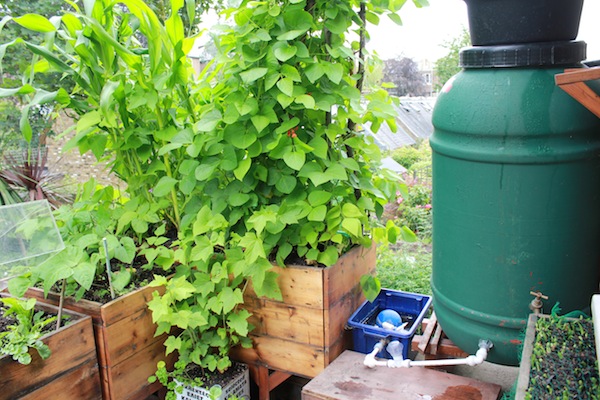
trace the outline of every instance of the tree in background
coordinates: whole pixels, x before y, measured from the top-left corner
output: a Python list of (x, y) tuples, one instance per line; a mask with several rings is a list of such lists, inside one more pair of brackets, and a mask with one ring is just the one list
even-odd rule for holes
[(435, 74), (437, 79), (434, 85), (434, 90), (439, 91), (447, 81), (461, 70), (459, 66), (459, 52), (462, 48), (470, 46), (471, 44), (469, 33), (465, 27), (462, 32), (458, 37), (456, 37), (446, 42), (441, 46), (448, 49), (448, 55), (437, 60), (434, 67)]
[[(49, 17), (58, 14), (63, 7), (68, 7), (67, 3), (63, 0), (5, 0), (0, 3), (0, 18), (3, 20), (0, 23), (0, 42), (5, 43), (9, 42), (19, 37), (25, 40), (36, 44), (40, 42), (39, 35), (17, 24), (8, 24), (8, 26), (4, 26), (9, 17), (14, 15), (17, 16), (32, 13), (37, 13)], [(6, 53), (3, 58), (3, 70), (0, 76), (0, 84), (6, 79), (17, 79), (26, 69), (31, 63), (32, 57), (31, 52), (26, 50), (23, 46), (11, 46), (6, 49)], [(56, 76), (48, 74), (46, 80), (48, 84), (56, 80)]]
[[(48, 18), (58, 15), (65, 10), (71, 10), (71, 6), (64, 0), (2, 0), (0, 4), (0, 43), (7, 43), (19, 37), (28, 42), (36, 44), (40, 42), (40, 36), (18, 24), (6, 24), (9, 16), (21, 16), (34, 13), (42, 15)], [(26, 50), (25, 46), (8, 46), (2, 60), (3, 69), (0, 73), (0, 85), (6, 79), (15, 79), (21, 75), (31, 63), (31, 52)], [(198, 1), (185, 1), (187, 7), (194, 7), (195, 13), (179, 11), (184, 21), (184, 26), (191, 26), (196, 27), (200, 23), (202, 14), (210, 8), (219, 10), (223, 5), (223, 0), (202, 0)], [(147, 0), (146, 2), (162, 22), (166, 19), (171, 11), (170, 0)], [(59, 82), (60, 74), (45, 74), (48, 86)], [(187, 24), (188, 14), (194, 14), (193, 24)], [(68, 91), (65, 87), (65, 82), (60, 81), (60, 85)]]
[[(202, 19), (202, 15), (206, 12), (211, 9), (218, 11), (222, 9), (224, 5), (224, 0), (201, 0), (191, 1), (185, 1), (187, 7), (195, 7), (195, 12), (193, 13), (189, 11), (185, 12), (181, 9), (179, 13), (183, 20), (184, 26), (189, 27), (193, 30), (198, 30), (198, 25)], [(159, 19), (164, 22), (169, 16), (171, 12), (171, 0), (146, 0), (147, 5), (154, 11)], [(194, 15), (194, 20), (190, 24), (188, 15)], [(187, 34), (192, 34), (197, 32), (190, 32)]]
[[(0, 43), (8, 43), (20, 38), (37, 45), (41, 43), (40, 35), (14, 23), (6, 24), (12, 16), (19, 16), (32, 13), (37, 13), (48, 17), (59, 14), (61, 10), (71, 7), (63, 0), (5, 0), (0, 3)], [(28, 50), (23, 46), (5, 46), (0, 51), (4, 53), (2, 59), (2, 68), (0, 72), (0, 84), (7, 87), (14, 86), (23, 79), (32, 79), (35, 73), (38, 77), (39, 86), (47, 90), (54, 90), (59, 86), (68, 88), (74, 86), (71, 79), (62, 79), (61, 74), (56, 72), (45, 72), (37, 68), (34, 73), (29, 70), (33, 60), (32, 52)], [(20, 152), (24, 144), (19, 128), (22, 104), (19, 97), (12, 97), (0, 100), (0, 154), (6, 154), (13, 151)], [(31, 145), (35, 147), (39, 144), (44, 145), (46, 136), (54, 135), (52, 128), (54, 117), (52, 103), (32, 106), (29, 111), (31, 128), (33, 132)]]
[(395, 86), (387, 89), (390, 94), (396, 96), (426, 96), (428, 93), (425, 77), (420, 73), (418, 64), (413, 59), (406, 57), (384, 60), (383, 77), (383, 81), (391, 83)]

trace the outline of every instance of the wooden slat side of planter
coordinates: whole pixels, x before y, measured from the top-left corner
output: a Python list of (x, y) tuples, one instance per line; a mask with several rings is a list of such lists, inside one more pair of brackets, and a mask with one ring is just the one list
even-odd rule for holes
[[(108, 400), (142, 399), (161, 386), (149, 384), (146, 379), (156, 371), (156, 363), (160, 360), (166, 360), (163, 343), (167, 336), (154, 337), (156, 326), (152, 321), (151, 313), (147, 306), (147, 302), (152, 299), (152, 292), (157, 291), (164, 294), (164, 287), (151, 287), (147, 286), (129, 293), (105, 304), (85, 300), (75, 301), (71, 298), (65, 299), (65, 308), (74, 309), (92, 316), (94, 323), (94, 330), (104, 398)], [(113, 387), (114, 382), (128, 380), (129, 393)], [(43, 293), (38, 289), (31, 289), (27, 292), (35, 297), (43, 298)], [(58, 304), (58, 294), (50, 293), (47, 301)], [(158, 351), (162, 352), (162, 358), (154, 356)], [(129, 366), (126, 369), (121, 364)], [(153, 355), (148, 358), (149, 353)]]
[(233, 350), (232, 355), (234, 359), (250, 364), (265, 366), (269, 368), (299, 376), (311, 378), (317, 375), (324, 369), (325, 359), (324, 348), (301, 343), (271, 336), (252, 336), (253, 342), (253, 348), (249, 349), (237, 348)]
[(319, 373), (344, 350), (349, 347), (351, 340), (350, 333), (344, 330), (348, 319), (364, 300), (360, 284), (361, 275), (374, 273), (376, 252), (374, 247), (368, 248), (359, 247), (344, 255), (333, 267), (321, 268), (291, 265), (285, 268), (274, 267), (283, 298), (281, 302), (257, 297), (250, 286), (245, 295), (245, 306), (253, 315), (249, 321), (257, 327), (251, 334), (254, 345), (252, 349), (235, 348), (232, 353), (233, 357), (244, 362), (268, 366), (269, 368), (311, 378)]
[(347, 329), (347, 323), (352, 313), (358, 309), (365, 299), (359, 284), (350, 290), (347, 294), (329, 308), (324, 310), (324, 320), (329, 321), (324, 324), (325, 353), (325, 367), (345, 350), (352, 348), (352, 332)]
[(112, 399), (145, 399), (151, 394), (163, 387), (158, 381), (152, 384), (148, 383), (147, 379), (156, 372), (156, 368), (158, 361), (166, 361), (168, 368), (172, 367), (176, 360), (176, 356), (173, 352), (167, 357), (165, 357), (165, 348), (163, 344), (166, 335), (164, 335), (163, 340), (155, 342), (151, 345), (144, 348), (132, 356), (115, 365), (110, 368), (110, 373), (104, 374), (110, 380), (109, 385)]
[[(324, 288), (325, 292), (324, 317), (324, 330), (325, 346), (330, 347), (340, 339), (340, 332), (343, 332), (348, 320), (354, 311), (358, 309), (365, 300), (360, 283), (360, 278), (364, 275), (374, 273), (376, 264), (376, 247), (372, 246), (369, 248), (359, 247), (341, 257), (335, 268), (327, 268), (324, 272)], [(332, 355), (334, 359), (342, 352)]]
[(323, 328), (323, 319), (322, 310), (314, 308), (304, 307), (300, 309), (297, 307), (292, 308), (286, 304), (265, 299), (250, 296), (246, 296), (244, 307), (253, 315), (249, 318), (249, 322), (256, 327), (252, 332), (253, 335), (258, 336), (286, 337), (292, 340), (302, 343), (308, 343), (318, 346), (324, 346)]
[(537, 314), (530, 314), (528, 319), (525, 338), (524, 341), (522, 355), (519, 368), (519, 373), (517, 381), (517, 386), (515, 394), (515, 400), (522, 400), (525, 398), (525, 394), (529, 385), (529, 381), (531, 365), (531, 359), (536, 333), (536, 325), (539, 315)]
[[(143, 349), (150, 346), (158, 341), (164, 342), (165, 336), (157, 338), (154, 335), (156, 331), (156, 326), (152, 320), (152, 314), (146, 304), (152, 298), (150, 289), (155, 288), (145, 288), (134, 296), (129, 298), (133, 303), (129, 314), (125, 314), (122, 310), (122, 304), (127, 302), (121, 301), (115, 304), (110, 303), (101, 307), (102, 325), (96, 327), (99, 334), (97, 338), (101, 341), (104, 352), (103, 358), (106, 362), (106, 366), (116, 365), (137, 353), (138, 349)], [(112, 318), (115, 311), (124, 317), (119, 319)], [(113, 310), (113, 305), (117, 306), (117, 310)], [(145, 303), (140, 303), (142, 299)]]
[[(76, 398), (101, 399), (99, 376), (91, 317), (65, 310), (64, 315), (69, 315), (75, 320), (57, 331), (49, 333), (42, 337), (42, 341), (48, 345), (52, 352), (51, 356), (47, 360), (42, 360), (35, 350), (31, 350), (32, 362), (28, 365), (22, 365), (14, 361), (8, 356), (0, 357), (0, 399), (18, 399), (27, 395), (26, 399), (50, 399), (48, 393), (68, 392), (73, 390), (74, 380), (66, 378), (66, 374), (72, 374), (82, 386), (90, 389), (89, 394)], [(53, 313), (58, 312), (55, 307), (38, 302), (37, 307)]]
[[(271, 270), (278, 275), (277, 281), (282, 294), (282, 301), (279, 303), (317, 309), (323, 309), (324, 301), (323, 297), (324, 293), (323, 284), (323, 272), (326, 270), (322, 268), (296, 265), (289, 265), (284, 268), (274, 265)], [(245, 297), (254, 298), (258, 298), (253, 289), (252, 283), (246, 289)]]
[(54, 400), (77, 399), (102, 399), (102, 393), (99, 381), (98, 365), (95, 359), (88, 361), (79, 367), (68, 372), (53, 380), (46, 385), (20, 398), (20, 400)]
[(352, 290), (360, 286), (360, 277), (366, 274), (370, 274), (374, 273), (376, 262), (376, 247), (374, 245), (368, 248), (362, 247), (358, 247), (340, 257), (335, 269), (334, 267), (324, 269), (324, 291), (328, 295), (324, 296), (325, 301), (324, 308), (327, 309), (331, 307), (332, 303), (336, 302)]

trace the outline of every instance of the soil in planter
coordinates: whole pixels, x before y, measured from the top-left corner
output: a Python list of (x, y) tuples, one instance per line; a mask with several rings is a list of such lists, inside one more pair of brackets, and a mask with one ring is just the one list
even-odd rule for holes
[(8, 327), (16, 324), (17, 322), (16, 318), (13, 317), (15, 316), (4, 316), (4, 314), (6, 310), (3, 306), (0, 306), (0, 333), (8, 331)]
[[(164, 276), (169, 275), (173, 271), (166, 271), (161, 268), (148, 269), (138, 268), (134, 265), (131, 269), (131, 283), (126, 287), (122, 293), (116, 293), (116, 297), (128, 293), (145, 286), (154, 279), (154, 275), (159, 275)], [(83, 294), (83, 299), (84, 299), (105, 304), (112, 300), (108, 281), (108, 279), (105, 274), (101, 275), (97, 275), (90, 290)], [(121, 268), (119, 265), (115, 265), (115, 271)]]
[(551, 399), (564, 399), (595, 400), (600, 399), (600, 380), (598, 372), (593, 326), (591, 320), (566, 320), (553, 317), (551, 318), (538, 318), (536, 325), (536, 336), (532, 353), (529, 386), (526, 399), (538, 400)]
[[(5, 306), (0, 305), (0, 333), (5, 332), (9, 330), (9, 326), (15, 325), (18, 321), (13, 315), (5, 316), (4, 314), (6, 310)], [(45, 334), (55, 330), (56, 322), (47, 325), (42, 328), (42, 335), (46, 335)], [(63, 315), (62, 322), (61, 326), (67, 325), (70, 320), (69, 316)], [(49, 317), (55, 316), (53, 314), (45, 314)]]
[[(142, 260), (136, 259), (131, 265), (114, 262), (111, 265), (113, 272), (119, 271), (123, 268), (128, 268), (131, 274), (130, 282), (121, 292), (115, 293), (115, 298), (126, 294), (145, 286), (154, 279), (154, 275), (167, 276), (173, 273), (171, 270), (167, 271), (159, 267), (151, 269), (141, 267), (146, 263)], [(99, 303), (104, 304), (108, 303), (112, 300), (111, 295), (110, 288), (106, 274), (96, 274), (90, 289), (83, 294), (82, 299)], [(52, 292), (61, 293), (61, 283), (57, 282), (51, 289)], [(70, 290), (68, 285), (66, 291), (67, 296), (74, 295), (74, 290)], [(42, 287), (40, 282), (37, 287)]]
[[(17, 325), (19, 322), (17, 318), (13, 315), (4, 315), (8, 308), (0, 304), (0, 333), (9, 332), (11, 327)], [(56, 330), (57, 320), (41, 327), (40, 335), (39, 338)], [(34, 312), (41, 320), (46, 321), (55, 316), (55, 314), (40, 310), (35, 310)], [(7, 349), (0, 349), (0, 356), (8, 354), (14, 358), (17, 355), (12, 355), (10, 350), (6, 352)], [(63, 315), (62, 322), (62, 326), (67, 325), (70, 321), (69, 316)], [(8, 342), (9, 343), (4, 342), (5, 338), (0, 345), (9, 345), (14, 351), (14, 343)], [(32, 336), (27, 339), (31, 340)]]

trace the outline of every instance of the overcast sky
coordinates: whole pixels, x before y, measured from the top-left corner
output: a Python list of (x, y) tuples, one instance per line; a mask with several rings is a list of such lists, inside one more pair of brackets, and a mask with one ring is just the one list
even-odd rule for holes
[[(463, 27), (468, 29), (467, 10), (464, 0), (429, 0), (430, 6), (418, 9), (408, 0), (399, 13), (403, 21), (403, 26), (398, 26), (385, 17), (381, 21), (379, 26), (370, 28), (371, 34), (371, 41), (368, 46), (371, 51), (375, 50), (383, 59), (405, 56), (412, 58), (418, 61), (425, 59), (434, 61), (447, 54), (447, 50), (440, 46), (446, 41), (459, 36)], [(584, 8), (577, 40), (584, 40), (588, 45), (587, 52), (589, 60), (600, 60), (600, 0), (584, 0)]]

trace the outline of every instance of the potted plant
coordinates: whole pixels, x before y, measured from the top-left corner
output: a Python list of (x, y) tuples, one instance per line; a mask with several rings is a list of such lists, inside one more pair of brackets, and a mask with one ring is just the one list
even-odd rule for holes
[[(155, 292), (149, 306), (154, 320), (158, 326), (157, 334), (172, 332), (165, 344), (167, 355), (176, 351), (177, 359), (172, 369), (163, 362), (159, 363), (157, 373), (150, 379), (151, 383), (157, 380), (168, 389), (167, 399), (181, 399), (182, 394), (191, 392), (203, 399), (222, 398), (218, 388), (223, 388), (223, 394), (246, 398), (250, 397), (248, 367), (232, 361), (229, 357), (230, 349), (239, 344), (249, 345), (248, 332), (250, 328), (247, 320), (250, 313), (237, 306), (243, 301), (242, 290), (238, 287), (242, 282), (242, 276), (230, 278), (225, 264), (225, 257), (219, 257), (210, 263), (209, 269), (203, 268), (202, 264), (180, 265), (176, 274), (170, 278), (157, 277), (150, 285), (165, 287), (163, 295)], [(220, 376), (219, 385), (214, 381), (214, 376)], [(173, 335), (173, 327), (178, 328)]]
[[(386, 91), (372, 89), (363, 104), (361, 96), (363, 69), (354, 66), (364, 64), (364, 42), (346, 42), (354, 20), (358, 32), (363, 35), (367, 16), (372, 19), (385, 12), (395, 19), (395, 10), (384, 10), (383, 4), (348, 4), (333, 11), (326, 2), (284, 1), (267, 4), (244, 2), (237, 8), (224, 11), (236, 23), (214, 39), (219, 55), (200, 76), (198, 107), (199, 122), (194, 126), (195, 135), (174, 145), (185, 149), (184, 172), (193, 177), (196, 201), (188, 206), (190, 219), (179, 230), (179, 242), (186, 258), (173, 278), (186, 288), (156, 296), (150, 305), (161, 332), (176, 325), (185, 331), (167, 340), (168, 350), (188, 352), (188, 336), (202, 337), (207, 329), (221, 342), (232, 340), (223, 347), (193, 349), (198, 363), (212, 371), (231, 365), (229, 349), (239, 341), (241, 345), (234, 348), (233, 357), (246, 362), (305, 376), (314, 376), (344, 349), (344, 324), (361, 302), (360, 279), (376, 294), (379, 288), (370, 277), (375, 263), (373, 239), (392, 239), (410, 232), (393, 226), (378, 227), (373, 219), (397, 191), (397, 182), (372, 168), (380, 158), (377, 146), (359, 131), (361, 122), (370, 121), (375, 130), (384, 121), (394, 125), (393, 111)], [(207, 315), (193, 319), (199, 326), (177, 325), (192, 315), (215, 312), (213, 324)], [(256, 326), (251, 335), (252, 345), (243, 337), (250, 332), (247, 321)]]
[(573, 318), (558, 316), (554, 311), (552, 315), (536, 314), (530, 314), (526, 330), (515, 398), (520, 399), (554, 398), (561, 399), (600, 399), (600, 379), (598, 369), (592, 321), (588, 318)]
[(102, 399), (91, 318), (74, 312), (66, 312), (62, 315), (68, 319), (56, 330), (58, 308), (38, 302), (34, 299), (20, 299), (0, 294), (0, 376), (0, 388), (3, 398), (25, 398), (29, 399), (72, 398)]

